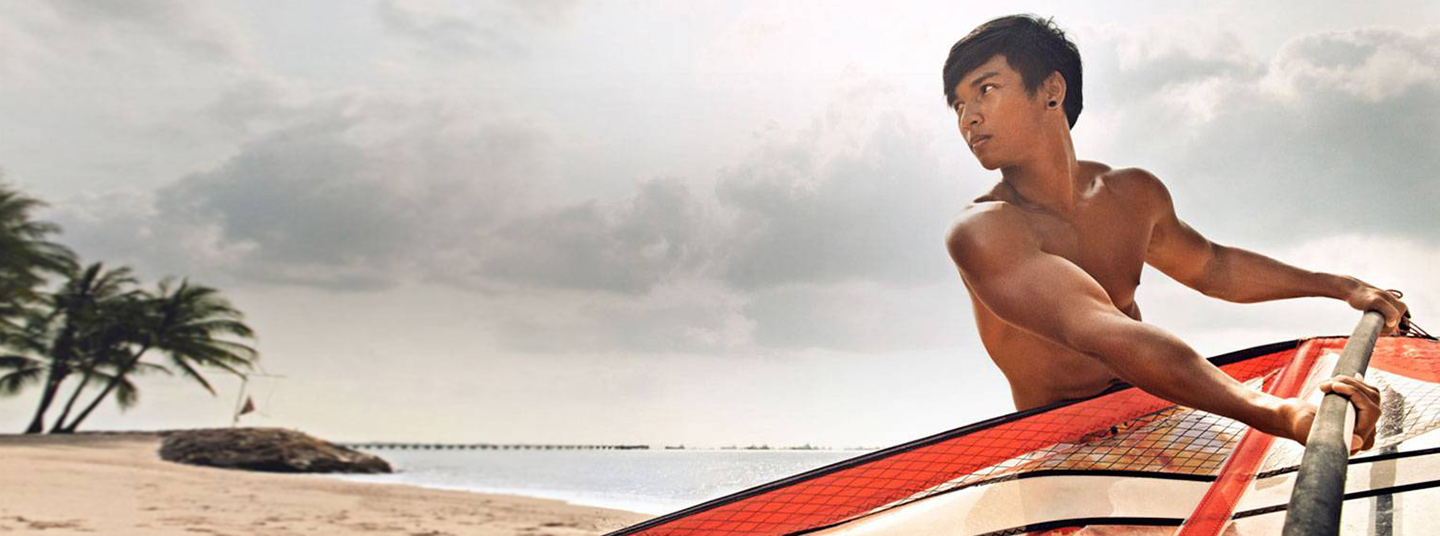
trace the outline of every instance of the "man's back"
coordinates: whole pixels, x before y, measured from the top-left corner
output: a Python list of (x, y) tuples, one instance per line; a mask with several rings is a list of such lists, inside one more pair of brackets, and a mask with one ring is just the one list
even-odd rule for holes
[[(1103, 288), (1110, 302), (1126, 315), (1139, 321), (1141, 313), (1134, 299), (1156, 215), (1153, 178), (1138, 170), (1112, 170), (1101, 163), (1080, 161), (1076, 181), (1076, 203), (1071, 213), (1062, 215), (1029, 206), (1004, 182), (966, 208), (950, 233), (982, 233), (981, 239), (1031, 245), (1044, 254), (1057, 257), (1084, 271)], [(1120, 379), (1097, 360), (999, 319), (967, 286), (971, 296), (981, 339), (992, 359), (1008, 377), (1017, 409), (1028, 409), (1061, 400), (1095, 395)]]

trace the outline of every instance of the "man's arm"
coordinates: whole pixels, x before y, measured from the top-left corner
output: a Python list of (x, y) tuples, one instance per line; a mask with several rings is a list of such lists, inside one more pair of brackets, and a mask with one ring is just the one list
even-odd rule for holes
[(1359, 311), (1374, 310), (1382, 313), (1386, 320), (1385, 334), (1394, 333), (1407, 306), (1390, 292), (1379, 289), (1356, 278), (1304, 270), (1247, 250), (1213, 243), (1178, 218), (1168, 191), (1158, 179), (1142, 169), (1125, 170), (1154, 205), (1154, 220), (1146, 261), (1175, 280), (1208, 296), (1236, 303), (1251, 303), (1298, 297), (1327, 297), (1343, 301)]
[(1285, 400), (1247, 387), (1220, 371), (1178, 338), (1154, 326), (1131, 319), (1116, 308), (1103, 287), (1079, 267), (1065, 259), (1042, 251), (1019, 215), (999, 204), (971, 209), (952, 230), (947, 240), (948, 249), (967, 285), (980, 301), (1002, 320), (1045, 339), (1097, 359), (1125, 381), (1172, 402), (1237, 419), (1264, 432), (1304, 442), (1313, 408), (1297, 400)]

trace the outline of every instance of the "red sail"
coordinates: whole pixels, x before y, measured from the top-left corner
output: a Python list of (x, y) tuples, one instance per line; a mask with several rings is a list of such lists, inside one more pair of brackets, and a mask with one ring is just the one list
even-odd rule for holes
[[(806, 533), (850, 523), (915, 502), (964, 489), (1022, 479), (1061, 475), (1145, 476), (1205, 483), (1214, 482), (1247, 427), (1228, 419), (1177, 406), (1132, 387), (1122, 387), (1095, 397), (1003, 416), (841, 462), (723, 497), (614, 532), (610, 536), (774, 536)], [(1313, 362), (1317, 352), (1343, 347), (1344, 337), (1272, 344), (1215, 357), (1210, 360), (1233, 378), (1270, 391), (1291, 362)], [(1436, 389), (1432, 396), (1420, 392), (1409, 396), (1413, 402), (1426, 404), (1440, 399), (1440, 387), (1429, 385), (1440, 380), (1440, 343), (1420, 338), (1381, 338), (1371, 362), (1372, 371), (1408, 378)], [(1104, 520), (1102, 511), (1095, 517), (1010, 526), (994, 534), (1044, 533), (1061, 535), (1093, 522), (1110, 525), (1135, 525), (1139, 533), (1174, 531), (1184, 517)], [(1432, 411), (1428, 404), (1423, 414), (1440, 413), (1440, 401)], [(1307, 373), (1291, 371), (1289, 383)], [(1256, 468), (1252, 463), (1247, 478), (1253, 478)], [(1307, 355), (1297, 355), (1303, 341)]]

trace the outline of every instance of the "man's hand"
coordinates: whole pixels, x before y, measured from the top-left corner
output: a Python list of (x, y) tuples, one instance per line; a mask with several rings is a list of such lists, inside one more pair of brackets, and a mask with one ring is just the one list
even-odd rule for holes
[(1382, 313), (1385, 318), (1385, 326), (1382, 331), (1382, 335), (1389, 335), (1395, 333), (1398, 329), (1402, 318), (1408, 310), (1408, 306), (1401, 301), (1399, 293), (1395, 291), (1381, 290), (1355, 278), (1346, 278), (1353, 282), (1354, 286), (1346, 296), (1346, 302), (1352, 307), (1362, 312), (1372, 310)]
[[(1357, 419), (1350, 445), (1350, 455), (1374, 447), (1377, 422), (1380, 416), (1380, 393), (1377, 388), (1364, 382), (1359, 375), (1353, 377), (1343, 376), (1325, 380), (1318, 386), (1323, 393), (1333, 392), (1347, 397), (1357, 410)], [(1297, 398), (1287, 399), (1281, 411), (1286, 413), (1292, 439), (1305, 444), (1318, 409), (1316, 405)]]

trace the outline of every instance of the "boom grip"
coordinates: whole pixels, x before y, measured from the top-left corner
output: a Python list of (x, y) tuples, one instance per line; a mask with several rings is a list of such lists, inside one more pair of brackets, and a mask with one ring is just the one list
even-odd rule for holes
[[(1346, 415), (1350, 402), (1346, 397), (1330, 392), (1324, 396), (1312, 425), (1287, 511), (1283, 532), (1283, 536), (1325, 536), (1338, 534), (1345, 481), (1347, 477), (1350, 439), (1346, 433)], [(1367, 311), (1363, 315), (1346, 344), (1331, 376), (1364, 374), (1385, 321), (1383, 315), (1375, 311)]]

